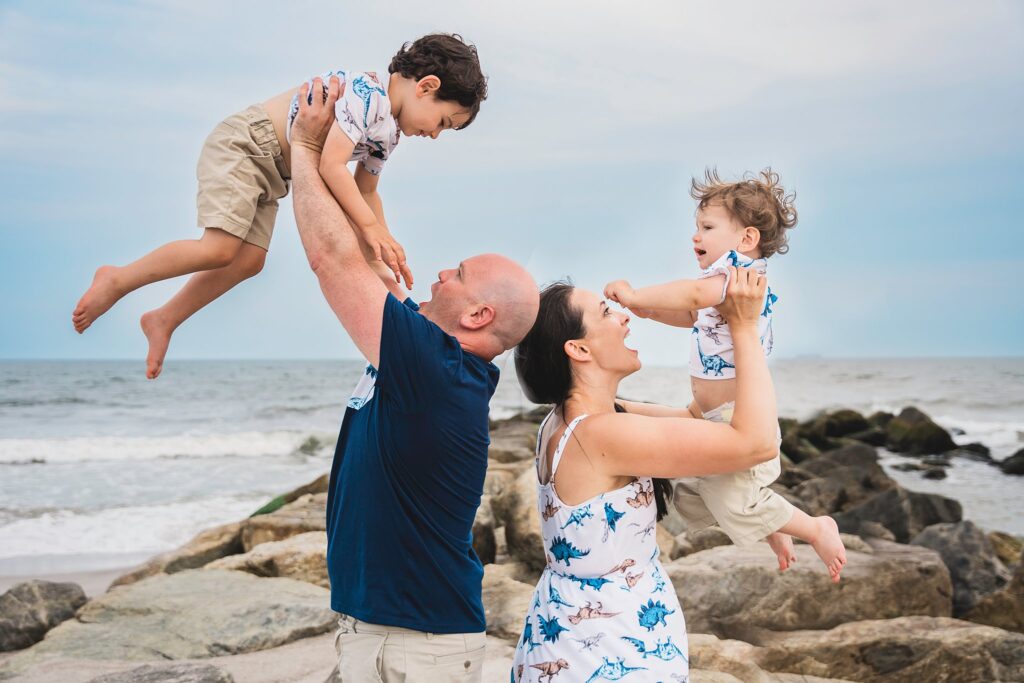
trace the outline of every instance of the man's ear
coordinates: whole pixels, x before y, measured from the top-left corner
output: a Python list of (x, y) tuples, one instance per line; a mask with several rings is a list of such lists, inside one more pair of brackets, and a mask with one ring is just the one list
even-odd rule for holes
[(590, 360), (590, 354), (589, 347), (581, 340), (569, 340), (564, 343), (563, 348), (567, 356), (571, 359), (580, 362), (584, 362)]
[(758, 247), (761, 237), (760, 231), (756, 227), (748, 226), (743, 229), (743, 236), (739, 251), (750, 251)]
[(477, 304), (466, 311), (460, 318), (460, 323), (462, 327), (471, 330), (477, 330), (481, 329), (495, 320), (495, 312), (493, 307), (487, 304)]
[(420, 79), (416, 85), (416, 92), (417, 96), (434, 95), (440, 87), (441, 83), (440, 79), (434, 75), (427, 75)]

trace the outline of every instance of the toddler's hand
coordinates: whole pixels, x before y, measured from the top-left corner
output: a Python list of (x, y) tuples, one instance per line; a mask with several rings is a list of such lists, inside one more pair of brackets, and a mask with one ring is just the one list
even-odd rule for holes
[(609, 299), (625, 307), (630, 308), (635, 294), (635, 291), (628, 281), (624, 280), (617, 280), (606, 284), (604, 291), (604, 296)]
[(374, 258), (383, 262), (394, 272), (396, 282), (400, 282), (404, 279), (408, 290), (413, 288), (413, 276), (406, 263), (406, 256), (403, 248), (393, 237), (386, 227), (376, 221), (372, 226), (362, 230), (362, 238), (368, 248), (373, 254)]

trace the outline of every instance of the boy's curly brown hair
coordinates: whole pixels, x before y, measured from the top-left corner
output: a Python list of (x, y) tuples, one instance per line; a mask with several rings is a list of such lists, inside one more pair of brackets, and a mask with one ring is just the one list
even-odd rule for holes
[(748, 173), (738, 182), (723, 182), (715, 169), (706, 169), (703, 180), (692, 178), (691, 195), (698, 203), (699, 210), (713, 204), (721, 205), (744, 226), (754, 226), (760, 233), (759, 247), (763, 258), (788, 253), (788, 238), (787, 231), (797, 224), (797, 212), (794, 204), (795, 193), (787, 194), (781, 185), (779, 175), (769, 167), (757, 174)]
[(469, 119), (458, 128), (462, 130), (472, 123), (480, 109), (480, 104), (487, 98), (487, 81), (482, 72), (476, 47), (465, 42), (460, 35), (437, 33), (424, 36), (411, 43), (405, 43), (389, 64), (388, 71), (417, 81), (429, 75), (437, 76), (441, 83), (435, 95), (438, 100), (453, 101), (469, 109)]

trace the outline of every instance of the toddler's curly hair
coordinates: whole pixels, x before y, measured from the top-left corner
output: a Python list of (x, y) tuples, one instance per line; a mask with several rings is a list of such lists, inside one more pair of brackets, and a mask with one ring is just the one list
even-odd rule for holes
[(436, 75), (442, 82), (435, 95), (438, 100), (453, 101), (468, 109), (470, 118), (458, 128), (463, 129), (470, 125), (476, 117), (482, 102), (487, 98), (487, 80), (482, 72), (476, 47), (464, 41), (460, 35), (436, 33), (424, 36), (410, 43), (405, 43), (392, 60), (388, 69), (389, 73), (397, 73), (404, 77), (417, 80), (429, 75)]
[(795, 206), (795, 193), (787, 193), (780, 183), (779, 175), (769, 167), (757, 174), (746, 173), (740, 181), (728, 182), (721, 180), (716, 169), (707, 169), (702, 180), (693, 177), (691, 184), (691, 195), (698, 203), (698, 209), (717, 204), (722, 206), (744, 226), (754, 226), (760, 233), (759, 247), (764, 258), (789, 252), (787, 231), (797, 224), (797, 212)]

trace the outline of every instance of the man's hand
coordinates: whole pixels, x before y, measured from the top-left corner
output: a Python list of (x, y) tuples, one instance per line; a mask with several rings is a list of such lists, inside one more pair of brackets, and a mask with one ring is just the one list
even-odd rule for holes
[(368, 249), (373, 259), (383, 262), (394, 274), (396, 282), (400, 283), (404, 279), (407, 287), (411, 289), (413, 285), (413, 277), (407, 265), (404, 249), (393, 237), (389, 231), (379, 221), (370, 226), (361, 230), (361, 241), (365, 245), (364, 252)]
[[(328, 133), (336, 120), (335, 105), (341, 93), (340, 81), (332, 75), (324, 97), (310, 96), (310, 88), (308, 82), (302, 85), (299, 92), (299, 109), (290, 131), (290, 141), (292, 148), (303, 147), (313, 151), (318, 154), (322, 152)], [(324, 86), (321, 78), (317, 77), (313, 81), (313, 93), (324, 92)]]
[(628, 281), (624, 280), (619, 280), (608, 283), (605, 287), (604, 292), (605, 297), (627, 308), (632, 308), (634, 301), (635, 291)]

